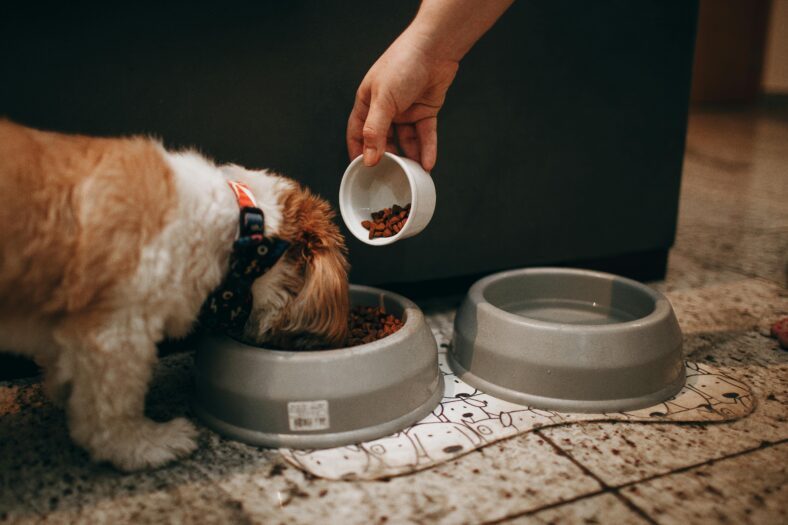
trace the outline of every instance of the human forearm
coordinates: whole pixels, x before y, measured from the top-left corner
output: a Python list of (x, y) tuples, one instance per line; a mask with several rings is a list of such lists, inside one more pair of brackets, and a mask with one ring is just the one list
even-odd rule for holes
[(403, 35), (408, 37), (426, 53), (437, 58), (459, 61), (514, 1), (512, 0), (423, 0), (416, 17)]

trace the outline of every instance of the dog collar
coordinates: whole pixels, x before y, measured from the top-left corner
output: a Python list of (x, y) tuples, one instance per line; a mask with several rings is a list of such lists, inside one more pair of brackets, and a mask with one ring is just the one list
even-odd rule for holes
[(233, 181), (227, 181), (235, 195), (240, 211), (239, 237), (234, 241), (230, 261), (229, 270), (223, 281), (208, 297), (202, 308), (201, 321), (209, 327), (235, 335), (241, 334), (251, 312), (253, 302), (251, 288), (254, 281), (273, 267), (289, 246), (288, 242), (277, 238), (264, 236), (264, 214), (258, 206), (250, 189), (244, 184)]

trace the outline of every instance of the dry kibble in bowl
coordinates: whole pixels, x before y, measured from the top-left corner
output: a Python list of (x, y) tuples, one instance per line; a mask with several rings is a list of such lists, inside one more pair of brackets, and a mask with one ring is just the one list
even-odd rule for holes
[(403, 208), (395, 204), (390, 208), (385, 208), (376, 212), (371, 213), (372, 221), (366, 220), (361, 222), (362, 227), (369, 231), (369, 239), (380, 237), (390, 237), (397, 234), (404, 226), (408, 218), (412, 204), (408, 203)]
[(401, 328), (404, 324), (401, 319), (394, 315), (386, 312), (385, 307), (381, 306), (376, 307), (356, 305), (351, 308), (349, 319), (349, 325), (350, 333), (346, 347), (350, 347), (372, 342), (392, 334)]

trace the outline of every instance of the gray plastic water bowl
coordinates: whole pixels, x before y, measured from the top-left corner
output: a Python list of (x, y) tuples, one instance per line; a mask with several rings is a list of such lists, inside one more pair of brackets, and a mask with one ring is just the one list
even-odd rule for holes
[(350, 285), (351, 303), (355, 305), (377, 306), (382, 293), (386, 310), (400, 317), (405, 324), (396, 333), (374, 342), (348, 348), (314, 351), (280, 351), (253, 346), (225, 336), (207, 337), (198, 343), (195, 359), (196, 394), (193, 407), (198, 417), (208, 426), (221, 434), (245, 443), (274, 447), (305, 448), (327, 448), (370, 440), (394, 433), (425, 417), (437, 406), (443, 395), (443, 379), (438, 367), (436, 342), (418, 306), (404, 297), (376, 288)]
[(480, 390), (505, 400), (534, 407), (567, 412), (611, 412), (644, 408), (664, 401), (678, 392), (685, 383), (681, 332), (669, 301), (658, 292), (635, 281), (611, 274), (585, 270), (553, 268), (534, 268), (503, 272), (480, 279), (470, 289), (455, 319), (453, 344), (448, 356), (451, 368), (464, 381)]

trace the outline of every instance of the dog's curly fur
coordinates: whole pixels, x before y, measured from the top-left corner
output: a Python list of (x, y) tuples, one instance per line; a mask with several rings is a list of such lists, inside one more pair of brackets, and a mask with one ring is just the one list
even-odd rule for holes
[(239, 209), (227, 179), (243, 182), (251, 188), (266, 216), (265, 234), (280, 237), (292, 244), (277, 264), (253, 284), (253, 310), (245, 328), (245, 336), (254, 342), (299, 347), (340, 344), (346, 337), (349, 304), (345, 247), (329, 205), (291, 180), (263, 171), (250, 171), (235, 165), (218, 166), (196, 152), (167, 152), (159, 142), (148, 138), (91, 138), (35, 130), (0, 119), (0, 348), (33, 357), (44, 369), (47, 394), (65, 406), (71, 437), (97, 460), (105, 460), (124, 470), (156, 467), (191, 452), (196, 447), (194, 426), (182, 418), (159, 424), (143, 417), (144, 400), (156, 356), (156, 343), (166, 337), (182, 337), (190, 331), (208, 294), (218, 285), (227, 271), (232, 244), (238, 232)]

